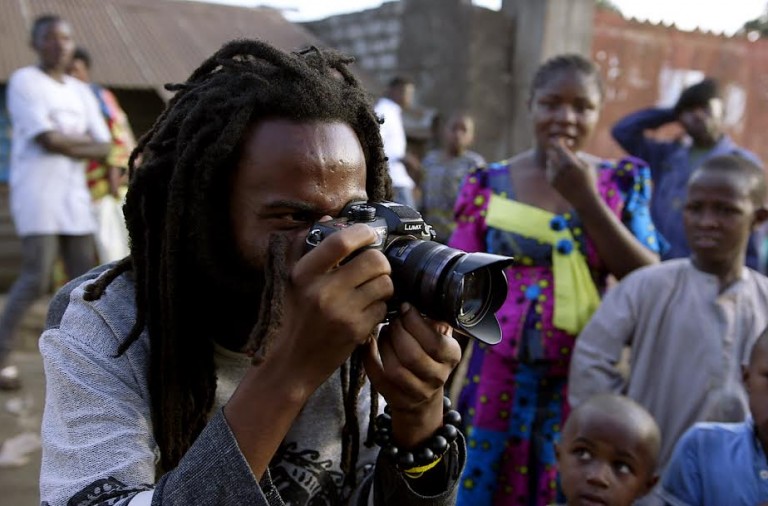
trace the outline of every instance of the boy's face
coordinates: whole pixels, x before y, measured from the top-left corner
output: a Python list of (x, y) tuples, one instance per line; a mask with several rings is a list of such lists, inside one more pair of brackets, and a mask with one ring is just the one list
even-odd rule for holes
[(336, 217), (348, 202), (366, 200), (366, 163), (360, 142), (353, 129), (345, 123), (312, 121), (301, 122), (279, 119), (258, 121), (247, 130), (242, 143), (240, 158), (231, 180), (230, 215), (236, 246), (240, 254), (249, 265), (257, 270), (262, 269), (266, 260), (270, 236), (273, 232), (290, 236), (292, 247), (288, 265), (295, 263), (302, 254), (306, 235), (310, 226), (323, 216)]
[(724, 269), (728, 269), (736, 263), (741, 264), (746, 250), (747, 241), (756, 223), (756, 208), (750, 197), (748, 183), (734, 174), (725, 174), (719, 171), (709, 171), (705, 169), (695, 172), (689, 183), (686, 203), (683, 213), (684, 228), (694, 264), (703, 271), (715, 273)]
[(629, 506), (638, 498), (648, 493), (655, 483), (653, 459), (650, 454), (648, 438), (636, 427), (619, 417), (586, 406), (582, 411), (574, 414), (577, 418), (570, 421), (557, 450), (561, 484), (569, 506), (582, 505)]
[(454, 154), (460, 154), (470, 146), (474, 138), (474, 120), (465, 116), (460, 116), (452, 119), (448, 125), (445, 132), (447, 145), (449, 151)]
[(757, 347), (753, 350), (749, 365), (745, 368), (744, 379), (745, 386), (749, 399), (750, 411), (759, 435), (764, 445), (768, 440), (768, 351), (764, 342), (758, 342)]

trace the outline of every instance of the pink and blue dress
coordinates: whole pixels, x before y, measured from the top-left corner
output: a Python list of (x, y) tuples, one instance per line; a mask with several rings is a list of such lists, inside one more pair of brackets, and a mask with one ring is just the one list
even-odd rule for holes
[[(506, 270), (509, 285), (506, 302), (497, 314), (502, 328), (503, 338), (500, 344), (491, 347), (475, 341), (458, 407), (464, 417), (468, 438), (468, 461), (462, 478), (458, 504), (462, 506), (511, 505), (547, 505), (563, 499), (559, 497), (554, 446), (568, 412), (567, 393), (568, 366), (576, 337), (597, 307), (609, 273), (583, 228), (580, 218), (574, 212), (557, 215), (515, 200), (507, 160), (474, 170), (465, 179), (456, 202), (455, 213), (457, 225), (449, 243), (453, 247), (472, 252), (485, 252), (516, 257), (516, 262)], [(597, 184), (600, 196), (612, 211), (646, 247), (657, 253), (662, 241), (651, 221), (649, 210), (651, 187), (649, 167), (639, 159), (626, 158), (616, 162), (600, 162)]]

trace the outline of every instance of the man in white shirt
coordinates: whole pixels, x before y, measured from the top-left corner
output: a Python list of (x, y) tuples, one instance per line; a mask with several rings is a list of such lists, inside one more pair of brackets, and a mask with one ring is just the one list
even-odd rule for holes
[(15, 332), (25, 313), (38, 297), (48, 289), (53, 265), (57, 257), (62, 256), (68, 276), (74, 278), (87, 271), (95, 262), (93, 236), (95, 221), (85, 177), (85, 159), (105, 159), (110, 151), (110, 134), (88, 85), (66, 74), (75, 46), (69, 24), (57, 16), (47, 15), (35, 20), (31, 33), (31, 43), (39, 58), (38, 65), (22, 68), (12, 73), (7, 90), (7, 103), (13, 129), (10, 178), (10, 206), (15, 225), (22, 244), (22, 264), (21, 273), (11, 289), (0, 322), (0, 389), (11, 390), (20, 388), (17, 369), (8, 362)]
[(389, 171), (394, 192), (394, 201), (415, 208), (414, 190), (415, 184), (408, 172), (403, 162), (406, 156), (406, 136), (403, 124), (402, 115), (403, 109), (407, 109), (412, 106), (415, 90), (414, 83), (407, 77), (396, 77), (391, 80), (383, 97), (379, 99), (375, 105), (375, 113), (384, 120), (380, 130), (385, 153), (388, 159)]

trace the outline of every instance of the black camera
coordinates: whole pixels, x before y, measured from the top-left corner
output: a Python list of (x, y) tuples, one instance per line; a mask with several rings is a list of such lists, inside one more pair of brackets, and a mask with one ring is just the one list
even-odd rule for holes
[(434, 242), (434, 231), (415, 209), (393, 202), (354, 202), (347, 205), (338, 218), (313, 224), (306, 239), (309, 249), (313, 248), (329, 235), (357, 223), (365, 223), (374, 229), (379, 239), (368, 247), (382, 251), (390, 262), (395, 293), (390, 305), (394, 313), (400, 302), (407, 301), (425, 315), (433, 319), (447, 322), (460, 332), (489, 344), (497, 344), (501, 339), (501, 330), (494, 313), (504, 304), (507, 293), (507, 281), (503, 269), (513, 262), (513, 258), (483, 253), (468, 253)]

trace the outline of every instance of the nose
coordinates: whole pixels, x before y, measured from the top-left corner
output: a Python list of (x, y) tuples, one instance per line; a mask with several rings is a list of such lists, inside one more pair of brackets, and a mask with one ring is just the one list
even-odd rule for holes
[(717, 214), (714, 210), (708, 209), (703, 209), (700, 214), (698, 224), (700, 227), (704, 227), (709, 228), (717, 227), (719, 223)]
[(588, 468), (586, 477), (589, 484), (601, 488), (606, 488), (609, 486), (610, 482), (609, 478), (610, 472), (609, 466), (605, 463), (595, 462)]
[(572, 124), (576, 122), (576, 113), (574, 109), (571, 105), (567, 104), (563, 104), (558, 108), (557, 115), (557, 120), (562, 123)]

